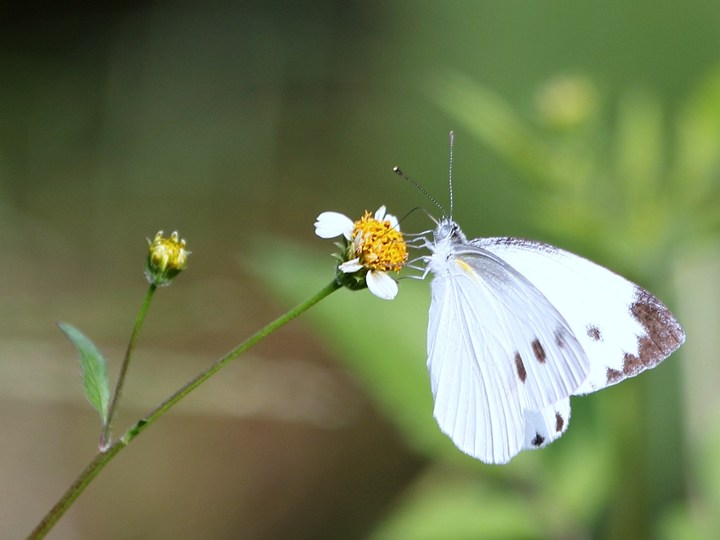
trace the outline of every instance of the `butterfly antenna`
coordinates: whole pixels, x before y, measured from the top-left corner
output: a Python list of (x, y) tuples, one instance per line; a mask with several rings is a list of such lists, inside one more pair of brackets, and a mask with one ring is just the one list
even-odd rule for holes
[(454, 131), (450, 131), (449, 136), (450, 141), (449, 144), (449, 186), (450, 208), (450, 213), (449, 217), (452, 219), (453, 213), (453, 184), (452, 180), (453, 158), (454, 136)]
[(425, 188), (413, 179), (405, 174), (399, 167), (395, 166), (393, 170), (397, 175), (401, 177), (412, 185), (417, 189), (430, 201), (445, 215), (446, 213), (445, 209), (442, 206)]

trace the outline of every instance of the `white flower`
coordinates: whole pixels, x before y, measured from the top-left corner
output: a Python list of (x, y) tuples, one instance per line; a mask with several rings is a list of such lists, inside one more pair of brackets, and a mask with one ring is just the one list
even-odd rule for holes
[(407, 249), (396, 217), (386, 213), (386, 208), (382, 206), (372, 215), (367, 211), (362, 218), (354, 222), (345, 215), (335, 212), (324, 212), (319, 215), (315, 224), (315, 233), (322, 238), (344, 237), (345, 241), (342, 262), (338, 267), (341, 273), (352, 279), (343, 280), (343, 284), (351, 288), (369, 288), (372, 293), (383, 299), (393, 299), (398, 293), (398, 283), (389, 275), (389, 271), (398, 272), (407, 260)]

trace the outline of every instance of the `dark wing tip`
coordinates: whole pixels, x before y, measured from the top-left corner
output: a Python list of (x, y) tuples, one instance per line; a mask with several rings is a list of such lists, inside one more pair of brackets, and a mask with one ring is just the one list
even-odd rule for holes
[(638, 351), (636, 355), (628, 353), (625, 354), (622, 372), (612, 369), (608, 369), (607, 378), (609, 383), (613, 383), (625, 378), (636, 375), (645, 370), (656, 366), (682, 345), (686, 338), (684, 330), (669, 310), (653, 295), (644, 289), (637, 287), (635, 293), (635, 300), (629, 307), (630, 314), (641, 324), (645, 334), (638, 337)]

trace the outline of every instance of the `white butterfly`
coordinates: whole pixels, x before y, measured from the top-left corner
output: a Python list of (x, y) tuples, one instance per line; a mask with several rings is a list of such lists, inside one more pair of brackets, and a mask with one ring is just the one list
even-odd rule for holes
[(684, 331), (669, 310), (652, 294), (620, 276), (577, 255), (543, 243), (514, 238), (482, 238), (468, 241), (454, 220), (443, 217), (425, 245), (430, 249), (425, 273), (434, 273), (428, 332), (428, 365), (434, 402), (434, 415), (439, 425), (460, 450), (487, 463), (506, 463), (522, 450), (544, 447), (565, 433), (571, 416), (569, 396), (595, 392), (657, 365), (685, 341)]
[(656, 366), (685, 341), (684, 331), (666, 307), (649, 292), (618, 275), (583, 258), (547, 244), (515, 238), (482, 238), (468, 241), (454, 220), (443, 218), (426, 244), (433, 253), (426, 257), (427, 270), (434, 274), (428, 333), (428, 366), (435, 403), (434, 415), (440, 427), (462, 451), (487, 463), (505, 463), (522, 450), (543, 447), (561, 436), (567, 428), (570, 416), (569, 396), (593, 392)]

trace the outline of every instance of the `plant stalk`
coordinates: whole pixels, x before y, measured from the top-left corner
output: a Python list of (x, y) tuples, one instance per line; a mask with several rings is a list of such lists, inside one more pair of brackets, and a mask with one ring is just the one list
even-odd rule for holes
[[(28, 540), (43, 539), (90, 483), (109, 462), (138, 435), (179, 402), (187, 395), (217, 372), (250, 348), (276, 330), (301, 314), (342, 286), (335, 279), (316, 294), (268, 324), (212, 364), (204, 371), (180, 388), (143, 418), (139, 420), (116, 441), (101, 449), (29, 535)], [(128, 347), (130, 352), (134, 345), (134, 338), (142, 323), (142, 319), (154, 291), (151, 286), (140, 313)], [(116, 388), (116, 396), (120, 394)], [(120, 389), (123, 385), (117, 384)]]
[(138, 336), (148, 310), (152, 299), (157, 288), (157, 284), (151, 283), (136, 318), (135, 324), (129, 340), (110, 406), (108, 411), (107, 420), (103, 428), (100, 439), (100, 451), (107, 450), (110, 443), (111, 431), (112, 423), (116, 414), (120, 398), (125, 381), (131, 358), (135, 345)]

